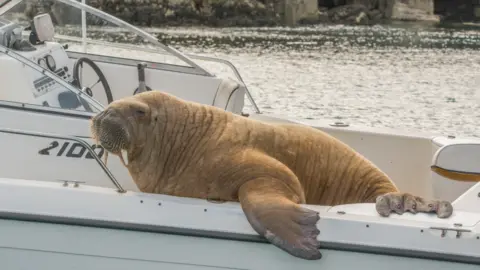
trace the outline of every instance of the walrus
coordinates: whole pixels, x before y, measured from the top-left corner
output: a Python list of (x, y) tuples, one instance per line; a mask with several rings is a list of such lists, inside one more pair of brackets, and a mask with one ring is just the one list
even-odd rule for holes
[[(294, 124), (267, 123), (234, 114), (212, 106), (184, 100), (163, 92), (155, 90), (138, 94), (114, 101), (91, 119), (91, 136), (109, 152), (118, 156), (129, 172), (141, 192), (203, 199), (239, 202), (248, 221), (254, 230), (274, 245), (296, 257), (311, 260), (322, 258), (317, 238), (319, 231), (316, 225), (319, 218), (319, 213), (302, 206), (302, 204), (329, 205), (376, 202), (377, 197), (388, 194), (389, 198), (403, 198), (405, 193), (400, 192), (388, 176), (371, 162), (344, 143), (324, 132), (311, 127)], [(425, 210), (417, 207), (417, 211)]]

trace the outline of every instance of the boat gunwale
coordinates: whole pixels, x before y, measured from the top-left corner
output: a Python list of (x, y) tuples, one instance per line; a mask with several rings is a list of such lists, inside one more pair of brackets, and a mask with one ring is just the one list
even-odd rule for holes
[[(229, 202), (219, 205), (203, 200), (165, 195), (136, 192), (118, 193), (112, 189), (81, 185), (76, 188), (66, 187), (50, 182), (18, 179), (0, 178), (0, 186), (13, 188), (1, 188), (8, 194), (14, 194), (13, 199), (19, 203), (4, 203), (11, 200), (9, 196), (3, 196), (4, 202), (0, 208), (0, 219), (100, 228), (176, 235), (262, 243), (268, 243), (266, 239), (257, 234), (248, 224), (245, 217), (241, 215), (241, 209), (238, 203)], [(325, 240), (320, 239), (321, 249), (358, 252), (375, 254), (455, 262), (470, 264), (480, 264), (480, 256), (452, 252), (454, 247), (447, 248), (454, 241), (469, 241), (464, 243), (471, 246), (471, 243), (480, 243), (477, 239), (478, 231), (478, 222), (472, 226), (460, 228), (446, 228), (431, 226), (433, 222), (422, 220), (405, 219), (402, 223), (398, 223), (399, 219), (378, 219), (378, 217), (352, 213), (339, 215), (336, 211), (331, 211), (335, 207), (306, 205), (320, 211), (322, 217), (318, 224), (320, 231), (326, 230), (331, 232), (332, 228), (338, 228), (338, 222), (346, 222), (347, 226), (335, 233)], [(390, 240), (384, 240), (383, 244), (371, 241), (372, 245), (367, 245), (365, 239), (358, 238), (354, 239), (348, 235), (343, 239), (338, 239), (348, 234), (348, 229), (352, 230), (351, 235), (360, 234), (352, 226), (356, 228), (365, 227), (365, 224), (370, 224), (370, 238), (372, 234), (387, 236), (386, 231), (394, 227), (407, 229), (409, 233), (406, 238), (416, 237), (411, 232), (425, 230), (424, 237), (444, 241), (449, 253), (443, 253), (436, 250), (427, 250), (429, 245), (413, 249), (398, 242), (396, 247), (384, 245)], [(120, 208), (124, 202), (128, 206), (132, 206), (131, 212), (134, 216), (116, 218), (115, 210), (112, 214), (107, 211), (108, 205), (101, 205), (106, 210), (96, 209), (96, 215), (80, 209), (92, 209), (85, 202), (93, 204), (101, 197), (94, 197), (88, 198), (88, 196), (109, 196), (118, 202), (110, 201)], [(442, 237), (430, 232), (434, 230), (440, 232), (440, 230), (461, 231), (472, 233), (468, 238)], [(45, 203), (44, 196), (54, 201), (61, 200), (62, 206), (78, 211), (63, 210), (54, 204), (37, 213), (35, 205)], [(181, 226), (181, 220), (191, 215), (196, 216), (188, 219), (194, 220), (208, 213), (213, 213), (214, 217), (196, 228), (195, 222), (188, 222)], [(153, 201), (161, 201), (164, 214), (159, 212), (160, 216), (154, 216), (144, 215), (151, 209), (141, 210), (137, 207), (158, 207)], [(20, 207), (35, 189), (39, 197), (32, 202), (30, 210)], [(216, 218), (221, 218), (223, 224), (219, 224), (216, 229), (210, 223)], [(228, 228), (228, 223), (239, 225), (235, 228)], [(82, 207), (68, 207), (67, 204), (82, 205)], [(62, 196), (66, 196), (72, 200), (62, 200)], [(80, 196), (86, 196), (84, 201)], [(438, 221), (433, 216), (431, 220)], [(461, 252), (468, 253), (465, 249)], [(429, 246), (435, 246), (434, 242)]]
[[(91, 219), (74, 217), (64, 217), (41, 214), (15, 213), (14, 212), (0, 211), (0, 219), (7, 220), (52, 224), (87, 227), (92, 228), (121, 230), (150, 233), (156, 233), (182, 236), (208, 238), (223, 240), (249, 242), (270, 244), (266, 239), (259, 235), (245, 234), (234, 232), (223, 232), (211, 230), (204, 230), (176, 227), (161, 225), (154, 225), (95, 219)], [(442, 261), (449, 262), (480, 265), (480, 257), (476, 257), (467, 255), (451, 254), (444, 254), (439, 252), (412, 250), (401, 248), (372, 246), (353, 243), (341, 243), (329, 241), (320, 241), (321, 245), (320, 250), (329, 250), (364, 253), (370, 254), (412, 258)]]

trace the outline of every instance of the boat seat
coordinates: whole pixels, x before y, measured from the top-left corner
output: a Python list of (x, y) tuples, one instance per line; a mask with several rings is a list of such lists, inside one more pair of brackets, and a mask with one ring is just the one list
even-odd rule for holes
[(465, 142), (461, 143), (454, 143), (445, 145), (438, 149), (433, 158), (432, 166), (431, 167), (434, 172), (442, 176), (452, 180), (468, 182), (480, 182), (480, 142), (474, 143)]
[(38, 42), (51, 41), (55, 35), (55, 31), (53, 23), (51, 19), (51, 16), (47, 13), (41, 13), (43, 14), (36, 15), (33, 19), (35, 30), (36, 38)]
[[(467, 201), (475, 200), (477, 205), (480, 203), (480, 199), (477, 194), (480, 191), (480, 140), (470, 139), (455, 140), (443, 137), (434, 138), (434, 143), (439, 146), (433, 157), (431, 167), (434, 181), (434, 185), (436, 198), (454, 201), (453, 204), (463, 204), (467, 205), (470, 203), (461, 203), (462, 200)], [(479, 189), (476, 193), (471, 190)], [(463, 209), (472, 211), (473, 209)]]
[(217, 89), (212, 105), (231, 112), (239, 114), (241, 113), (244, 105), (245, 88), (235, 80), (228, 77), (224, 78), (221, 78), (221, 81)]

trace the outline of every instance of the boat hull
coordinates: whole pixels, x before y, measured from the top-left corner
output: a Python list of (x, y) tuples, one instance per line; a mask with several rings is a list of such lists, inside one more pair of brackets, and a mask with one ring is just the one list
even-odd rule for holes
[(406, 257), (402, 257), (336, 250), (322, 249), (322, 260), (312, 261), (298, 259), (267, 243), (209, 238), (102, 228), (0, 219), (0, 255), (3, 270), (40, 269), (58, 270), (63, 269), (115, 270), (150, 269), (188, 270), (193, 269), (209, 270), (218, 269), (253, 269), (258, 270), (273, 269), (284, 270), (297, 269), (314, 270), (323, 269), (333, 270), (340, 269), (367, 269), (374, 270), (395, 269), (402, 270), (407, 268), (416, 269), (445, 269), (468, 270), (478, 269), (478, 265)]

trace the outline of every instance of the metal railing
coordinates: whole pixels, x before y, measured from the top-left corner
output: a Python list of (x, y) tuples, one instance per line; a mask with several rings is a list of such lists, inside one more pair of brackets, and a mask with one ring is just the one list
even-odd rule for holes
[(4, 128), (0, 128), (0, 132), (4, 133), (29, 136), (43, 138), (57, 139), (68, 140), (76, 142), (83, 146), (97, 162), (105, 173), (106, 173), (108, 177), (115, 186), (119, 193), (125, 193), (126, 191), (119, 183), (111, 172), (105, 165), (90, 146), (83, 140), (73, 136), (68, 136), (51, 134), (38, 132), (18, 130), (14, 129)]

